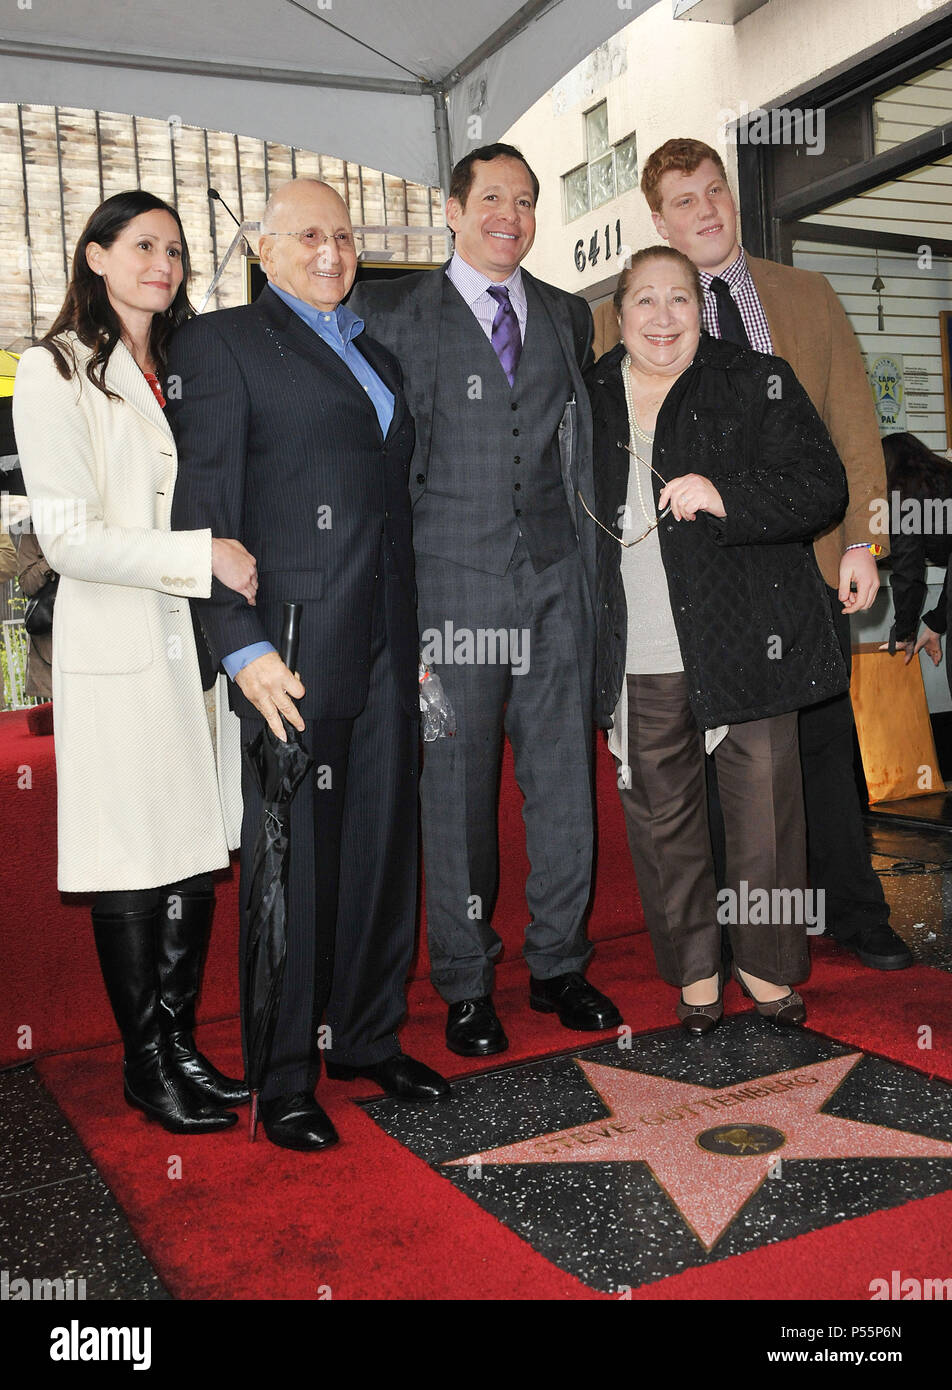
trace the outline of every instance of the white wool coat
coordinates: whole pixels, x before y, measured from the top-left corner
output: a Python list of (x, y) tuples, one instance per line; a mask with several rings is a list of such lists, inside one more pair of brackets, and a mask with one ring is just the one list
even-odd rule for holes
[(159, 886), (224, 866), (239, 838), (241, 813), (239, 724), (227, 707), (223, 677), (219, 677), (216, 748), (209, 729), (187, 599), (211, 593), (211, 531), (170, 532), (170, 512), (177, 467), (176, 445), (162, 410), (129, 351), (120, 342), (109, 359), (104, 380), (120, 400), (109, 399), (84, 376), (90, 351), (67, 334), (79, 368), (69, 381), (62, 378), (46, 348), (29, 348), (20, 361), (15, 382), (14, 421), (20, 459), (40, 547), (61, 578), (54, 611), (52, 679), (58, 803), (58, 887), (69, 892), (128, 890)]

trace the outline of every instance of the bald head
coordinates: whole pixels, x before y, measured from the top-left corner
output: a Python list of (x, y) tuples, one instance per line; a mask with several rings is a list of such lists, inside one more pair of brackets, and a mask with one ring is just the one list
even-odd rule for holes
[(327, 206), (333, 205), (349, 220), (348, 209), (340, 196), (332, 186), (322, 181), (309, 178), (300, 178), (280, 184), (269, 197), (261, 219), (260, 228), (262, 235), (280, 230), (300, 230), (297, 226), (290, 228), (285, 225), (289, 216), (293, 222), (299, 211), (311, 207), (313, 198), (328, 199)]
[(269, 282), (277, 288), (322, 310), (329, 311), (344, 299), (351, 289), (356, 269), (356, 251), (348, 208), (338, 193), (328, 184), (312, 179), (297, 179), (279, 186), (269, 199), (261, 220), (260, 260)]

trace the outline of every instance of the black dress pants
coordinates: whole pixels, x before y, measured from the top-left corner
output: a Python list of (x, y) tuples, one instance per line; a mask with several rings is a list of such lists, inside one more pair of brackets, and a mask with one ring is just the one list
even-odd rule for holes
[[(872, 868), (862, 820), (862, 810), (854, 775), (854, 721), (849, 691), (799, 711), (800, 748), (807, 833), (808, 869), (812, 889), (825, 891), (826, 932), (841, 942), (888, 921), (889, 911), (878, 876)], [(851, 667), (850, 627), (835, 590), (827, 586), (831, 612), (848, 672)]]
[[(371, 1065), (399, 1052), (395, 1030), (405, 1011), (405, 986), (414, 944), (417, 874), (418, 721), (406, 714), (400, 702), (383, 630), (382, 586), (378, 586), (376, 632), (367, 703), (355, 719), (308, 720), (303, 739), (315, 762), (291, 803), (287, 959), (270, 1065), (261, 1093), (262, 1100), (313, 1089), (320, 1071), (320, 1042), (329, 1060), (347, 1065)], [(252, 774), (243, 768), (244, 812), (241, 853), (241, 985), (243, 1017), (251, 867), (262, 802)], [(259, 731), (263, 721), (242, 719), (243, 744)], [(328, 1025), (329, 1035), (318, 1036), (322, 1021)]]

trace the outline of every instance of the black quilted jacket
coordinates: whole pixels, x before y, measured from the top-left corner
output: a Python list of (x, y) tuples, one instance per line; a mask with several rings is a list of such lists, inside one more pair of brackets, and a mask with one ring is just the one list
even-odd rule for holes
[[(722, 521), (700, 513), (695, 522), (662, 520), (659, 541), (693, 711), (700, 729), (774, 716), (823, 700), (848, 688), (847, 676), (831, 620), (824, 582), (816, 565), (811, 538), (843, 515), (848, 497), (845, 473), (828, 433), (788, 362), (703, 335), (695, 359), (672, 387), (658, 415), (653, 463), (666, 480), (692, 472), (709, 477), (720, 493), (728, 516)], [(629, 455), (617, 442), (628, 440), (629, 431), (620, 364), (626, 350), (620, 344), (600, 359), (587, 375), (595, 430), (595, 514), (610, 529), (626, 504)], [(595, 707), (597, 724), (609, 729), (625, 675), (627, 610), (620, 570), (621, 545), (599, 528), (597, 556), (597, 666)], [(663, 484), (654, 478), (656, 503)]]

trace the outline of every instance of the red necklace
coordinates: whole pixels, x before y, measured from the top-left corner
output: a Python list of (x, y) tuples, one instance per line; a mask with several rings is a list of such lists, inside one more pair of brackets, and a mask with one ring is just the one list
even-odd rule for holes
[(164, 408), (166, 404), (159, 381), (156, 374), (140, 369), (151, 389), (160, 407)]

